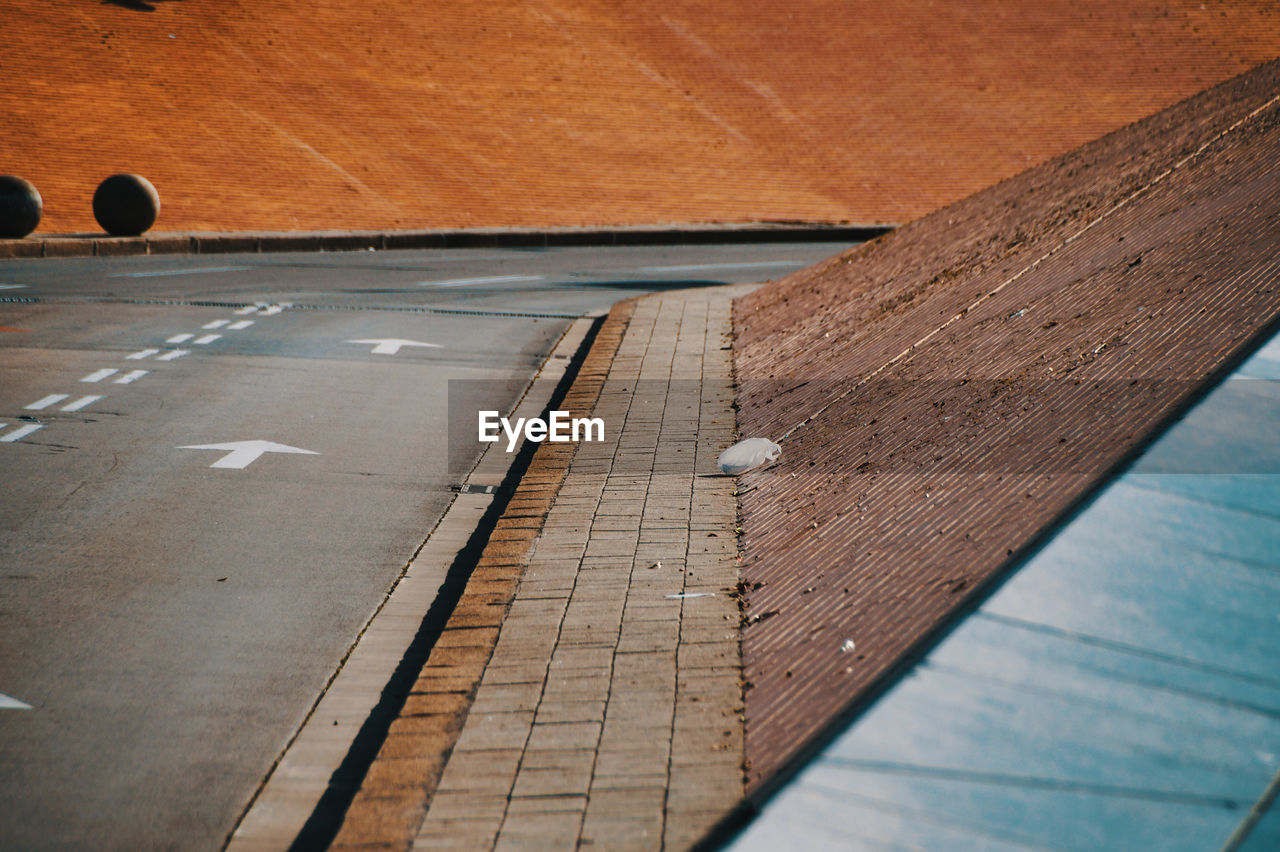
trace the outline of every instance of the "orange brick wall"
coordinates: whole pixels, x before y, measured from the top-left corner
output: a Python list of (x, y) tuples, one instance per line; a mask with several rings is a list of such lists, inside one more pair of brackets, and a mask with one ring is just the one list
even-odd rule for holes
[(1280, 9), (1274, 2), (1094, 0), (1028, 3), (795, 0), (622, 2), (617, 0), (283, 2), (226, 0), (0, 0), (0, 171), (32, 179), (45, 197), (44, 233), (96, 231), (89, 204), (96, 183), (114, 171), (136, 171), (152, 179), (164, 202), (156, 230), (215, 230), (600, 225), (794, 219), (867, 223), (907, 221), (1280, 55)]

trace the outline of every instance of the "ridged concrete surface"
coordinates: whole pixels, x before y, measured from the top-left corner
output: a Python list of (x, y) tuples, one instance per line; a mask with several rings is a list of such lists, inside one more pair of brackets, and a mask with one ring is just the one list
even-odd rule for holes
[(739, 301), (736, 358), (742, 435), (784, 438), (780, 465), (742, 477), (743, 577), (748, 619), (743, 638), (750, 782), (756, 789), (1007, 564), (1280, 317), (1280, 230), (1280, 63), (1272, 63), (1221, 87)]
[(26, 176), (44, 195), (43, 233), (98, 231), (89, 206), (96, 183), (115, 171), (137, 171), (151, 179), (163, 200), (156, 231), (213, 231), (557, 226), (775, 220), (904, 222), (1179, 100), (1280, 54), (1280, 10), (1272, 2), (1005, 2), (852, 4), (827, 0), (631, 4), (610, 0), (506, 0), (425, 5), (404, 0), (293, 3), (234, 0), (0, 0), (0, 171)]

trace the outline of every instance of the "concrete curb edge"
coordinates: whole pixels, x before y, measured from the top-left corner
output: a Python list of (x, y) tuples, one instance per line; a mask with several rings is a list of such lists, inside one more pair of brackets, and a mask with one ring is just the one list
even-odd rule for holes
[(894, 229), (895, 225), (832, 225), (816, 223), (764, 223), (721, 225), (642, 226), (617, 228), (495, 229), (225, 233), (160, 233), (135, 237), (113, 237), (105, 235), (38, 235), (21, 239), (0, 239), (0, 259), (29, 259), (62, 257), (297, 252), (371, 251), (398, 249), (508, 248), (681, 245), (719, 243), (794, 242), (863, 242)]

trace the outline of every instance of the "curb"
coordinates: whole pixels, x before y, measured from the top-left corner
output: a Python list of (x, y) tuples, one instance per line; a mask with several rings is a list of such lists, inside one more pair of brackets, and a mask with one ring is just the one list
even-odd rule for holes
[[(246, 807), (224, 847), (233, 852), (253, 852), (294, 848), (327, 848), (391, 725), (403, 712), (418, 674), (446, 626), (467, 580), (538, 445), (524, 443), (514, 458), (491, 445), (456, 490), (455, 498), (365, 628), (295, 735)], [(604, 320), (603, 314), (580, 317), (563, 336), (516, 405), (515, 414), (535, 417), (558, 405), (590, 351)]]
[(0, 240), (0, 259), (27, 259), (65, 257), (249, 253), (368, 251), (403, 249), (514, 248), (682, 245), (719, 243), (794, 242), (864, 242), (894, 229), (895, 225), (834, 225), (780, 222), (727, 225), (680, 225), (651, 227), (535, 229), (481, 229), (368, 232), (358, 231), (232, 233), (164, 233), (135, 237), (111, 237), (103, 235), (56, 235)]

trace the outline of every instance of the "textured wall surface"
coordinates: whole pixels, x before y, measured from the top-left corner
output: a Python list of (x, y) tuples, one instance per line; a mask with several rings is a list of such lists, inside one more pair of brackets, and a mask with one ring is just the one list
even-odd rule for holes
[(740, 433), (783, 441), (780, 464), (742, 477), (743, 577), (748, 619), (743, 636), (743, 667), (748, 681), (746, 746), (754, 785), (763, 782), (998, 573), (1021, 555), (1072, 506), (1280, 318), (1280, 62), (1275, 62), (738, 301), (736, 351)]
[(1013, 4), (991, 0), (959, 3), (813, 1), (624, 3), (617, 0), (466, 0), (445, 4), (374, 0), (363, 3), (214, 0), (0, 0), (0, 170), (35, 182), (45, 200), (44, 234), (97, 230), (89, 207), (94, 188), (109, 173), (132, 170), (151, 178), (163, 200), (156, 231), (653, 224), (673, 222), (772, 220), (905, 222), (1280, 55), (1280, 9), (1270, 2), (1168, 2), (1089, 0)]

